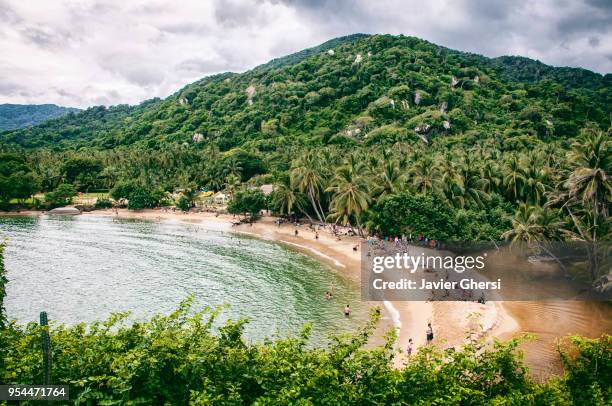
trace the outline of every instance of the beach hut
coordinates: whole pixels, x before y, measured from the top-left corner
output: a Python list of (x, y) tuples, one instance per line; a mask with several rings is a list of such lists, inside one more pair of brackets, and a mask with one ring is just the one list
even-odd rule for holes
[(215, 204), (223, 205), (226, 204), (228, 198), (227, 195), (221, 192), (219, 192), (213, 195), (213, 199)]

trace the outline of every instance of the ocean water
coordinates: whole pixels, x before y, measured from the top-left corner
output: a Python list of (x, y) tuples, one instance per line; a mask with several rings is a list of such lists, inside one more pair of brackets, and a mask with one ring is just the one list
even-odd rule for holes
[[(367, 307), (360, 300), (359, 285), (342, 276), (340, 272), (309, 257), (278, 244), (219, 231), (211, 231), (194, 224), (118, 219), (100, 216), (84, 215), (72, 217), (39, 216), (35, 217), (0, 217), (0, 238), (9, 238), (5, 254), (8, 283), (5, 305), (8, 317), (22, 323), (38, 320), (39, 311), (47, 311), (52, 322), (71, 324), (106, 319), (112, 312), (131, 311), (131, 320), (148, 318), (157, 313), (170, 313), (185, 299), (193, 295), (196, 311), (207, 306), (230, 305), (222, 314), (220, 320), (248, 318), (245, 335), (248, 340), (259, 340), (276, 335), (285, 336), (298, 333), (306, 322), (314, 324), (311, 338), (313, 345), (325, 345), (332, 334), (353, 331), (367, 318)], [(341, 312), (347, 302), (353, 309), (353, 316), (347, 319)], [(334, 286), (334, 299), (327, 300), (324, 293)]]

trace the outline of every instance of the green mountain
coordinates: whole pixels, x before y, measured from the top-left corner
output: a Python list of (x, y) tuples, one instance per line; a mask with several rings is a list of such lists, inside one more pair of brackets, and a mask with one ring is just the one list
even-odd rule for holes
[(7, 104), (0, 104), (0, 131), (18, 129), (39, 124), (50, 119), (64, 116), (72, 112), (78, 112), (80, 109), (58, 106), (53, 104), (33, 105)]
[(601, 128), (609, 127), (609, 107), (612, 103), (611, 74), (604, 76), (582, 69), (555, 68), (525, 58), (515, 57), (489, 58), (447, 49), (414, 37), (358, 34), (330, 41), (317, 47), (275, 60), (242, 74), (226, 73), (208, 77), (187, 86), (164, 100), (154, 99), (135, 106), (95, 107), (29, 128), (11, 131), (1, 135), (3, 142), (18, 144), (26, 148), (49, 147), (56, 149), (88, 148), (109, 149), (120, 146), (137, 145), (158, 148), (169, 142), (194, 143), (194, 139), (216, 144), (222, 151), (247, 144), (263, 151), (275, 144), (359, 144), (388, 143), (417, 137), (427, 140), (435, 137), (471, 133), (499, 134), (504, 137), (531, 135), (539, 137), (572, 137), (589, 122)]

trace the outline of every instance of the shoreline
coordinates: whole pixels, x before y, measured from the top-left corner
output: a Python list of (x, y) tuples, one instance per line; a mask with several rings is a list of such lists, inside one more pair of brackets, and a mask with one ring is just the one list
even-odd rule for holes
[[(397, 338), (395, 345), (401, 352), (395, 359), (395, 366), (400, 367), (406, 362), (405, 353), (409, 338), (413, 340), (415, 350), (426, 344), (425, 333), (427, 323), (431, 322), (435, 335), (434, 343), (444, 348), (459, 346), (466, 342), (466, 332), (474, 331), (489, 342), (501, 336), (508, 338), (519, 331), (518, 324), (506, 309), (502, 302), (489, 302), (483, 305), (476, 302), (402, 302), (386, 300), (382, 302), (369, 302), (370, 307), (379, 306), (383, 308), (383, 317), (373, 338), (373, 342), (382, 342), (385, 332), (392, 328), (396, 328)], [(156, 209), (149, 209), (133, 212), (122, 208), (116, 213), (110, 209), (81, 213), (85, 215), (115, 217), (127, 219), (141, 219), (157, 221), (176, 221), (200, 225), (208, 229), (246, 235), (286, 245), (327, 264), (341, 272), (343, 276), (349, 278), (359, 285), (361, 273), (360, 237), (352, 236), (345, 236), (339, 241), (326, 229), (319, 230), (319, 238), (315, 239), (315, 233), (305, 224), (301, 224), (296, 228), (292, 223), (275, 224), (275, 217), (265, 216), (253, 224), (246, 223), (234, 225), (236, 218), (229, 214), (167, 212)], [(8, 213), (0, 212), (0, 215), (25, 216), (35, 216), (45, 214), (39, 211), (24, 211), (17, 213)], [(479, 312), (480, 318), (476, 321), (470, 315)], [(294, 235), (297, 228), (298, 236)]]

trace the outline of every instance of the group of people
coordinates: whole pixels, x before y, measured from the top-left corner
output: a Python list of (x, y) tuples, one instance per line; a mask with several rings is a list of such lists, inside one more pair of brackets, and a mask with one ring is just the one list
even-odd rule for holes
[[(433, 329), (431, 323), (428, 323), (427, 326), (425, 334), (426, 334), (426, 343), (429, 344), (433, 341), (434, 337)], [(411, 337), (408, 341), (408, 346), (407, 344), (406, 352), (408, 356), (412, 355), (414, 349), (414, 345), (413, 340)]]

